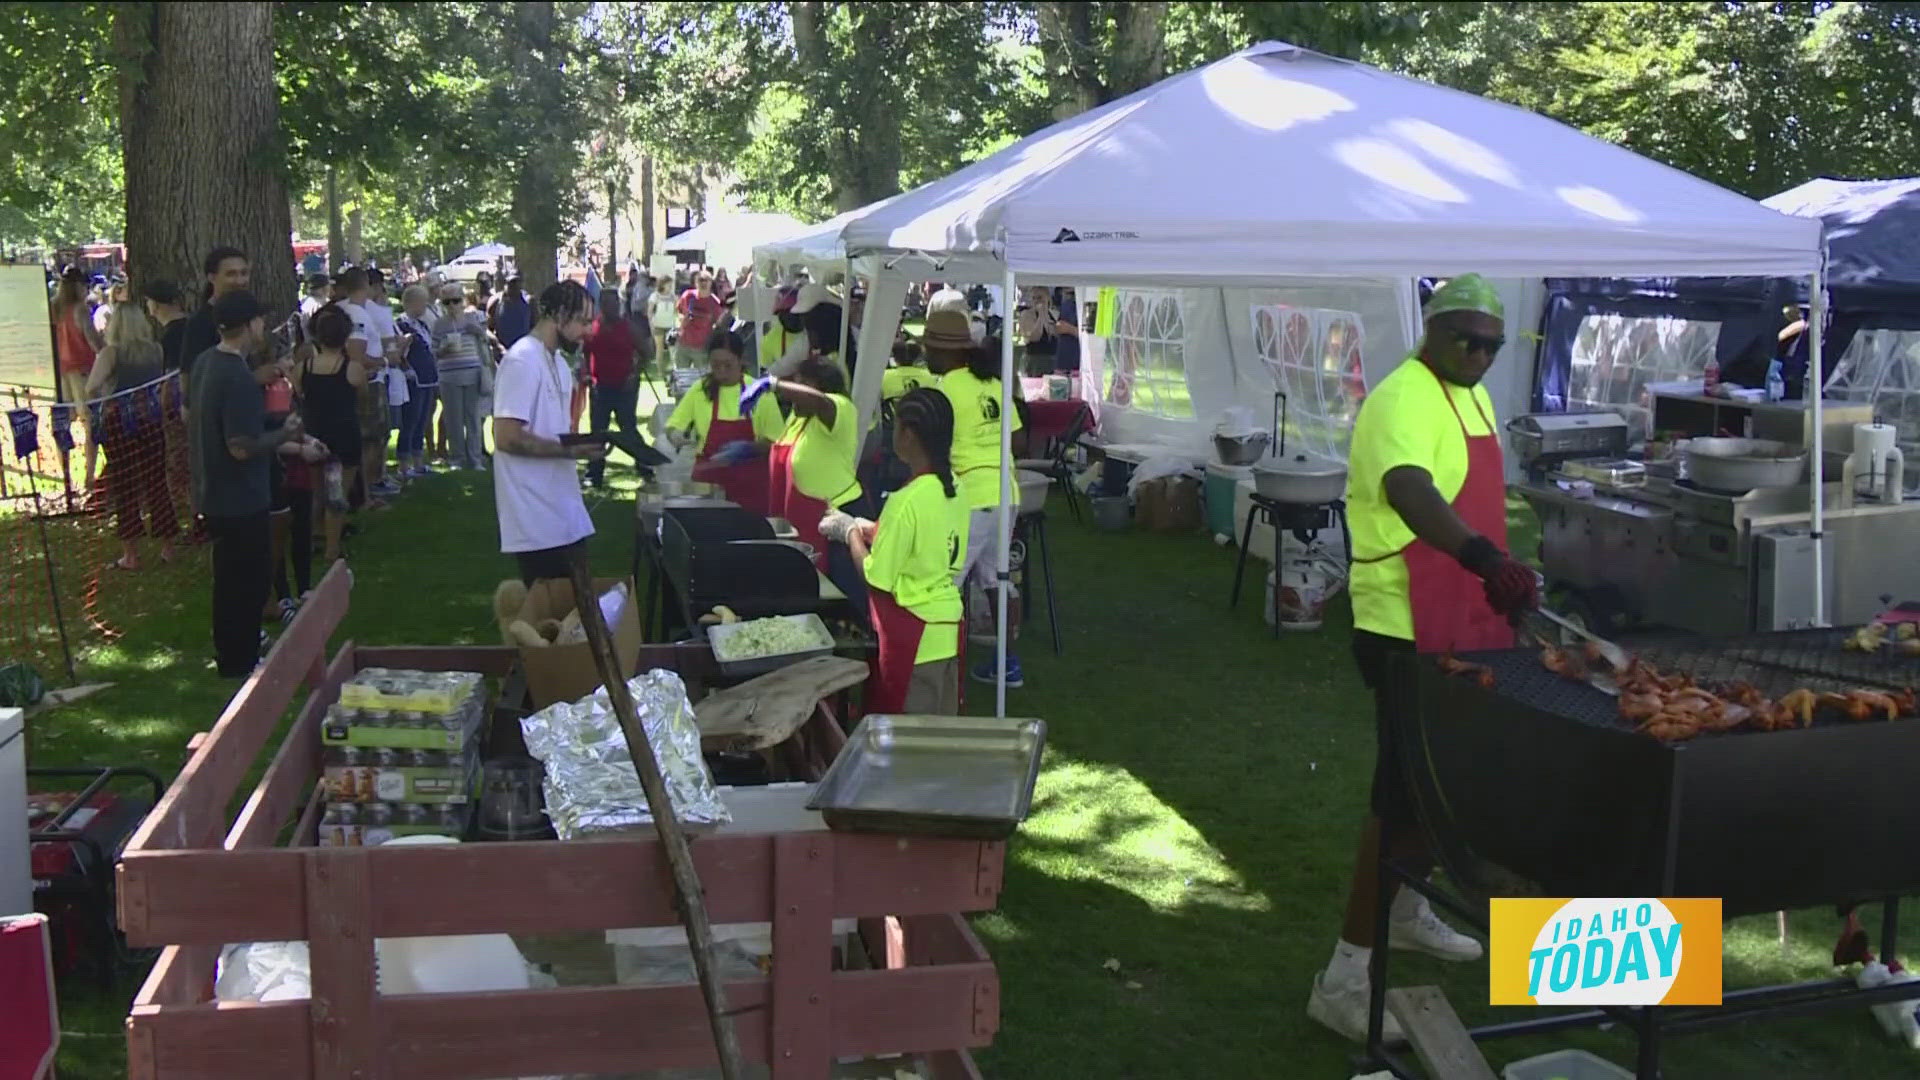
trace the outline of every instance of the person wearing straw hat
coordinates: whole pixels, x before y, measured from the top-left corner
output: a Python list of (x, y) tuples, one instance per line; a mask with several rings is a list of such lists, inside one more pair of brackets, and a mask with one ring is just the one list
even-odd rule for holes
[[(1379, 855), (1384, 849), (1405, 863), (1428, 859), (1407, 780), (1390, 737), (1390, 721), (1413, 707), (1406, 664), (1411, 655), (1512, 647), (1516, 620), (1538, 602), (1535, 574), (1507, 554), (1504, 468), (1491, 399), (1480, 383), (1505, 344), (1503, 305), (1493, 285), (1475, 273), (1445, 281), (1425, 306), (1425, 333), (1417, 349), (1366, 396), (1353, 428), (1346, 499), (1354, 554), (1349, 586), (1355, 622), (1353, 650), (1363, 681), (1374, 693), (1377, 747), (1370, 814), (1364, 826), (1347, 903), (1344, 928), (1328, 967), (1316, 976), (1307, 1009), (1308, 1016), (1356, 1042), (1366, 1037), (1377, 906)], [(1481, 944), (1442, 922), (1418, 892), (1401, 888), (1392, 899), (1387, 945), (1462, 963), (1481, 958)], [(1401, 1036), (1389, 1015), (1383, 1023), (1388, 1040)]]

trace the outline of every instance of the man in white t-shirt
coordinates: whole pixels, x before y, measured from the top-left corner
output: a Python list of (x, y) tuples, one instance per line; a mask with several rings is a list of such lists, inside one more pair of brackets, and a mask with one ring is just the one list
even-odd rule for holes
[(605, 457), (605, 447), (590, 443), (566, 445), (559, 438), (571, 431), (572, 372), (558, 351), (562, 342), (576, 348), (591, 327), (591, 303), (582, 285), (563, 280), (545, 289), (537, 299), (534, 327), (505, 352), (495, 379), (492, 428), (495, 450), (493, 473), (502, 552), (516, 557), (523, 582), (570, 576), (570, 563), (578, 546), (595, 531), (583, 501), (575, 460)]
[[(389, 312), (386, 324), (376, 322), (385, 301), (373, 301), (369, 273), (365, 268), (349, 266), (334, 276), (332, 288), (335, 300), (354, 323), (347, 345), (349, 360), (363, 365), (367, 372), (370, 393), (386, 393), (386, 360), (394, 333)], [(381, 413), (379, 427), (364, 426), (360, 476), (370, 498), (384, 498), (398, 494), (400, 486), (385, 477), (386, 446), (391, 423), (385, 413)]]

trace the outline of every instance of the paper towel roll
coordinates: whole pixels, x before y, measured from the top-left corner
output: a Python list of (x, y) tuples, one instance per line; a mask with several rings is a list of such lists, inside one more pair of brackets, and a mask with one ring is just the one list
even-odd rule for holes
[(1863, 464), (1870, 461), (1876, 462), (1883, 458), (1886, 452), (1895, 446), (1897, 430), (1893, 425), (1873, 423), (1855, 424), (1854, 431), (1854, 449)]

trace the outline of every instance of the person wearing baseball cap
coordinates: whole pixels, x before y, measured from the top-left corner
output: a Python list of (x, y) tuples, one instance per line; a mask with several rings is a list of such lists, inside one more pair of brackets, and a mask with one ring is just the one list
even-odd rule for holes
[[(1340, 941), (1326, 970), (1316, 976), (1307, 1009), (1309, 1016), (1356, 1042), (1367, 1038), (1371, 952), (1379, 946), (1415, 950), (1454, 962), (1474, 961), (1484, 953), (1479, 942), (1442, 923), (1419, 893), (1402, 888), (1392, 901), (1387, 943), (1374, 941), (1379, 853), (1385, 849), (1406, 860), (1426, 856), (1412, 821), (1412, 799), (1391, 738), (1391, 720), (1416, 706), (1410, 697), (1413, 655), (1513, 647), (1515, 621), (1538, 602), (1535, 573), (1507, 553), (1504, 467), (1492, 401), (1481, 382), (1505, 344), (1503, 304), (1493, 286), (1478, 274), (1462, 274), (1442, 284), (1425, 307), (1425, 334), (1416, 350), (1367, 395), (1353, 427), (1346, 499), (1353, 558), (1349, 587), (1354, 617), (1353, 652), (1363, 680), (1374, 693), (1377, 749), (1370, 814), (1363, 828)], [(1386, 1018), (1386, 1037), (1399, 1038), (1398, 1025)]]
[(279, 445), (302, 434), (301, 417), (292, 411), (278, 428), (266, 430), (265, 396), (251, 360), (265, 342), (265, 308), (251, 292), (242, 287), (215, 297), (209, 307), (220, 341), (195, 360), (189, 416), (193, 503), (213, 539), (212, 625), (217, 671), (223, 677), (244, 677), (252, 671), (259, 657), (259, 621), (270, 592), (270, 462)]

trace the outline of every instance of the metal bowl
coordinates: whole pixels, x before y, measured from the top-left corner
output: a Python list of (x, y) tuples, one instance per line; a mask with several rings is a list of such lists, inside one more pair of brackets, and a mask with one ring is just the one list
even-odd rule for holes
[(1262, 496), (1286, 503), (1306, 505), (1322, 505), (1344, 498), (1347, 470), (1344, 464), (1302, 453), (1254, 464), (1252, 469), (1256, 490)]
[(1265, 453), (1271, 442), (1271, 436), (1264, 431), (1239, 435), (1213, 434), (1212, 439), (1217, 455), (1222, 463), (1231, 466), (1245, 466), (1253, 464)]
[(1808, 455), (1802, 448), (1785, 442), (1744, 438), (1696, 438), (1688, 441), (1683, 450), (1689, 479), (1697, 486), (1713, 490), (1743, 494), (1757, 488), (1797, 486), (1805, 475)]

